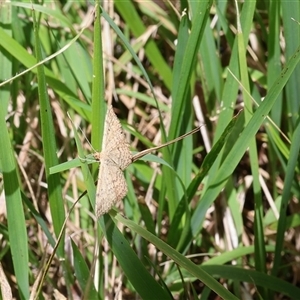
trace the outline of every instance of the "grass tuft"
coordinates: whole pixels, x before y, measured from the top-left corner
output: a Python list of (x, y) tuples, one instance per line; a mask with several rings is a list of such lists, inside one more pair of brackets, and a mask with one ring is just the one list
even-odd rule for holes
[[(43, 5), (25, 1), (0, 3), (0, 149), (1, 195), (0, 226), (2, 235), (1, 260), (1, 291), (18, 299), (32, 299), (60, 297), (90, 299), (114, 298), (171, 299), (219, 298), (226, 299), (265, 299), (298, 298), (300, 293), (297, 234), (299, 225), (299, 107), (300, 37), (299, 32), (300, 6), (299, 2), (225, 1), (103, 1), (96, 0), (93, 4), (80, 1), (45, 1)], [(108, 104), (112, 104), (121, 123), (132, 152), (137, 153), (164, 143), (201, 126), (199, 132), (133, 162), (124, 172), (128, 187), (126, 198), (98, 221), (95, 216), (95, 183), (99, 167), (93, 160), (94, 151), (101, 151), (105, 115)]]

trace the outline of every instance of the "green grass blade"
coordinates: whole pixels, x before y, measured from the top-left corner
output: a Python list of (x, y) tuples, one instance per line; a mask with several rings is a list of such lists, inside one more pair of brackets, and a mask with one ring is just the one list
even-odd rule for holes
[[(286, 46), (285, 53), (285, 60), (287, 61), (294, 55), (294, 51), (299, 47), (300, 41), (300, 27), (297, 23), (300, 19), (300, 5), (299, 1), (294, 1), (290, 2), (282, 2), (282, 18), (285, 35)], [(286, 104), (287, 106), (287, 113), (291, 116), (289, 119), (289, 123), (290, 129), (293, 129), (296, 125), (298, 121), (299, 101), (298, 102), (299, 89), (300, 67), (299, 65), (295, 70), (288, 82), (285, 92), (288, 100)], [(291, 17), (297, 21), (292, 21)]]
[[(254, 224), (255, 240), (255, 269), (266, 273), (266, 253), (264, 243), (263, 213), (263, 206), (261, 186), (259, 178), (260, 177), (257, 147), (255, 136), (253, 136), (249, 141), (249, 153), (251, 170), (253, 181), (253, 188), (255, 207), (255, 220)], [(243, 86), (242, 92), (245, 106), (245, 124), (247, 124), (251, 118), (254, 110), (252, 109), (253, 103), (250, 94), (250, 86), (247, 67), (246, 49), (245, 40), (241, 26), (240, 16), (237, 3), (236, 2), (237, 12), (237, 29), (238, 49), (240, 72), (241, 81)], [(259, 291), (263, 298), (269, 298), (268, 292), (265, 288), (264, 290)]]
[(203, 269), (197, 266), (184, 256), (172, 248), (154, 235), (147, 231), (143, 228), (136, 224), (120, 216), (116, 216), (118, 220), (131, 229), (153, 244), (176, 263), (183, 268), (185, 268), (188, 272), (202, 281), (206, 285), (211, 289), (215, 291), (218, 295), (224, 299), (238, 299), (207, 273), (202, 270)]
[[(53, 220), (54, 229), (57, 237), (59, 233), (65, 217), (62, 197), (62, 193), (59, 174), (50, 175), (50, 167), (58, 164), (58, 160), (56, 154), (56, 146), (55, 133), (49, 99), (47, 92), (45, 76), (43, 66), (37, 66), (39, 93), (41, 126), (45, 161), (45, 168), (48, 186), (48, 191), (50, 207)], [(42, 61), (42, 56), (39, 41), (39, 35), (38, 26), (35, 22), (35, 34), (36, 42), (35, 46), (36, 51), (37, 61)], [(63, 249), (64, 247), (63, 242), (58, 249), (59, 255), (63, 257), (64, 253)]]
[[(92, 126), (93, 130), (92, 135), (92, 144), (95, 149), (101, 150), (101, 146), (104, 128), (104, 122), (106, 110), (105, 100), (104, 97), (105, 93), (104, 80), (104, 73), (103, 58), (101, 25), (100, 10), (99, 1), (96, 2), (95, 11), (96, 17), (95, 21), (94, 34), (94, 47), (93, 70), (93, 74), (92, 97)], [(92, 173), (96, 172), (95, 166)]]
[[(214, 141), (217, 141), (231, 119), (233, 114), (232, 105), (236, 102), (236, 98), (238, 90), (238, 82), (231, 76), (227, 76), (222, 95), (222, 110), (219, 116), (216, 132), (214, 136)], [(248, 1), (244, 3), (241, 13), (241, 24), (245, 40), (245, 44), (248, 39), (252, 26), (252, 22), (253, 16), (255, 9), (255, 1)], [(239, 74), (238, 55), (237, 39), (236, 39), (232, 49), (231, 58), (228, 69), (230, 69), (233, 74)], [(211, 172), (213, 173), (217, 171), (213, 169)]]
[(243, 282), (247, 282), (256, 286), (260, 286), (265, 288), (271, 291), (277, 291), (285, 295), (290, 299), (298, 299), (300, 291), (300, 289), (291, 283), (269, 275), (264, 273), (252, 270), (248, 270), (232, 266), (222, 266), (216, 265), (218, 266), (204, 266), (202, 267), (206, 272), (215, 276), (219, 278), (229, 278), (238, 282), (239, 283)]
[(76, 277), (79, 281), (80, 287), (84, 295), (83, 299), (100, 299), (94, 285), (92, 281), (92, 275), (90, 271), (91, 271), (89, 267), (86, 263), (84, 258), (81, 254), (77, 246), (73, 240), (71, 239), (74, 261), (74, 266)]
[(5, 107), (5, 102), (1, 100), (0, 115), (0, 133), (1, 137), (0, 150), (0, 165), (3, 175), (4, 186), (7, 214), (8, 230), (11, 254), (16, 277), (19, 288), (19, 294), (21, 299), (29, 299), (29, 281), (28, 266), (29, 262), (28, 255), (28, 243), (25, 218), (24, 214), (21, 194), (17, 172), (17, 168), (14, 157), (14, 152), (13, 152), (5, 120), (5, 112), (7, 111), (7, 107)]
[[(159, 73), (160, 77), (165, 84), (168, 89), (172, 88), (171, 87), (172, 74), (170, 69), (162, 55), (153, 40), (149, 40), (145, 47), (146, 54), (149, 59), (151, 63)], [(118, 11), (132, 31), (136, 38), (145, 33), (145, 27), (139, 16), (136, 11), (135, 7), (133, 5), (132, 1), (128, 0), (123, 1), (116, 1), (115, 5)]]
[[(270, 2), (269, 13), (272, 17), (270, 20), (270, 25), (269, 29), (270, 29), (268, 36), (268, 45), (269, 53), (268, 58), (267, 81), (267, 86), (271, 86), (276, 79), (277, 75), (281, 71), (281, 67), (279, 63), (281, 54), (280, 43), (280, 2), (276, 1)], [(273, 108), (270, 113), (271, 119), (278, 125), (280, 124), (280, 120), (282, 113), (282, 94), (280, 94)], [(275, 164), (271, 164), (271, 167), (276, 165)]]
[[(7, 126), (6, 119), (6, 114), (8, 111), (8, 105), (11, 94), (11, 86), (7, 86), (0, 90), (0, 134), (1, 138), (0, 147), (0, 167), (3, 177), (5, 201), (6, 205), (8, 233), (10, 252), (12, 260), (15, 277), (19, 290), (18, 292), (21, 299), (29, 299), (29, 273), (28, 266), (29, 262), (28, 251), (28, 243), (25, 218), (24, 213), (20, 187), (18, 176), (17, 166), (10, 136), (14, 136), (8, 132), (14, 128)], [(0, 47), (0, 63), (1, 67), (0, 74), (0, 80), (1, 82), (11, 77), (12, 71), (13, 59), (9, 52)], [(0, 15), (1, 24), (6, 35), (11, 36), (12, 34), (11, 24), (12, 20), (12, 7), (7, 3), (1, 3)]]
[(290, 155), (288, 162), (284, 184), (284, 187), (282, 196), (282, 200), (280, 210), (280, 217), (278, 221), (277, 233), (276, 238), (276, 245), (274, 261), (272, 272), (272, 275), (276, 276), (278, 274), (282, 257), (282, 251), (284, 243), (284, 239), (286, 230), (287, 214), (287, 210), (288, 204), (290, 200), (293, 182), (295, 174), (295, 169), (298, 165), (298, 161), (300, 148), (300, 124), (298, 119), (298, 123), (293, 134)]
[[(109, 216), (105, 215), (104, 216), (106, 227), (104, 232), (107, 239), (113, 252), (121, 266), (123, 271), (142, 299), (169, 299), (169, 294), (155, 280), (146, 269), (123, 235), (118, 229)], [(116, 215), (116, 219), (119, 219), (119, 215)], [(151, 293), (148, 293), (150, 289)]]
[[(181, 46), (179, 41), (178, 48), (184, 47), (184, 53), (176, 57), (181, 61), (179, 62), (175, 62), (175, 67), (178, 63), (180, 67), (180, 72), (176, 72), (178, 77), (174, 77), (173, 81), (172, 98), (172, 117), (169, 134), (169, 138), (173, 139), (183, 133), (182, 130), (187, 131), (187, 124), (189, 123), (185, 121), (190, 119), (190, 112), (191, 102), (187, 102), (187, 96), (190, 89), (190, 80), (195, 68), (195, 60), (199, 50), (199, 47), (206, 23), (209, 13), (209, 9), (212, 4), (212, 0), (198, 2), (197, 7), (195, 12), (193, 12), (194, 18), (192, 21), (192, 27), (187, 43)], [(175, 144), (173, 148), (177, 148)]]

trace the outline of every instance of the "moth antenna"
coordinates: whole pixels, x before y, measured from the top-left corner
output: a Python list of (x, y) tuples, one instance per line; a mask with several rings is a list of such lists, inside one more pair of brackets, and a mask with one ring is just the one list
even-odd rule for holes
[[(85, 134), (81, 128), (79, 125), (77, 129), (79, 129), (81, 132), (86, 141), (89, 145), (93, 151), (94, 152), (96, 153), (97, 152), (89, 141)], [(76, 127), (74, 123), (69, 114), (69, 112), (67, 112), (67, 115), (69, 119), (72, 123), (74, 126), (75, 129)]]
[(86, 141), (89, 145), (93, 151), (93, 152), (97, 152), (89, 141), (84, 132), (83, 131), (79, 125), (78, 128), (80, 130)]

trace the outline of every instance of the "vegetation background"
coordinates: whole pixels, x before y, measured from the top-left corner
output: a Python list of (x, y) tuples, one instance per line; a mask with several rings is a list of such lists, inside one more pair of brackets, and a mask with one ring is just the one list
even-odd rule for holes
[[(0, 1), (0, 118), (1, 222), (0, 271), (2, 299), (134, 299), (298, 299), (300, 294), (299, 265), (299, 223), (299, 164), (300, 128), (299, 124), (300, 66), (300, 2), (296, 1), (160, 1), (66, 1)], [(107, 102), (112, 103), (122, 124), (132, 151), (140, 151), (173, 139), (204, 123), (200, 132), (131, 165), (125, 172), (129, 192), (124, 201), (98, 221), (94, 215), (95, 187), (98, 165), (89, 163), (95, 150), (100, 150)], [(72, 210), (73, 203), (87, 189), (87, 193)], [(67, 113), (76, 125), (73, 129)], [(84, 134), (75, 130), (79, 125)]]

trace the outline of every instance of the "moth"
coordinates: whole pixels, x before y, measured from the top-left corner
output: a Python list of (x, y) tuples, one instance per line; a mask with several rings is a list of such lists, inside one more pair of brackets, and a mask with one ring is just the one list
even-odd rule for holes
[(102, 148), (101, 152), (96, 152), (93, 157), (100, 162), (98, 181), (96, 191), (96, 214), (97, 218), (109, 212), (114, 205), (115, 205), (125, 197), (128, 191), (126, 181), (123, 172), (131, 163), (139, 159), (145, 155), (178, 141), (198, 131), (201, 127), (198, 127), (191, 131), (173, 140), (161, 145), (145, 150), (133, 155), (130, 150), (129, 145), (126, 141), (125, 135), (122, 129), (120, 122), (115, 114), (111, 104), (108, 108), (105, 119), (103, 140), (102, 143)]

